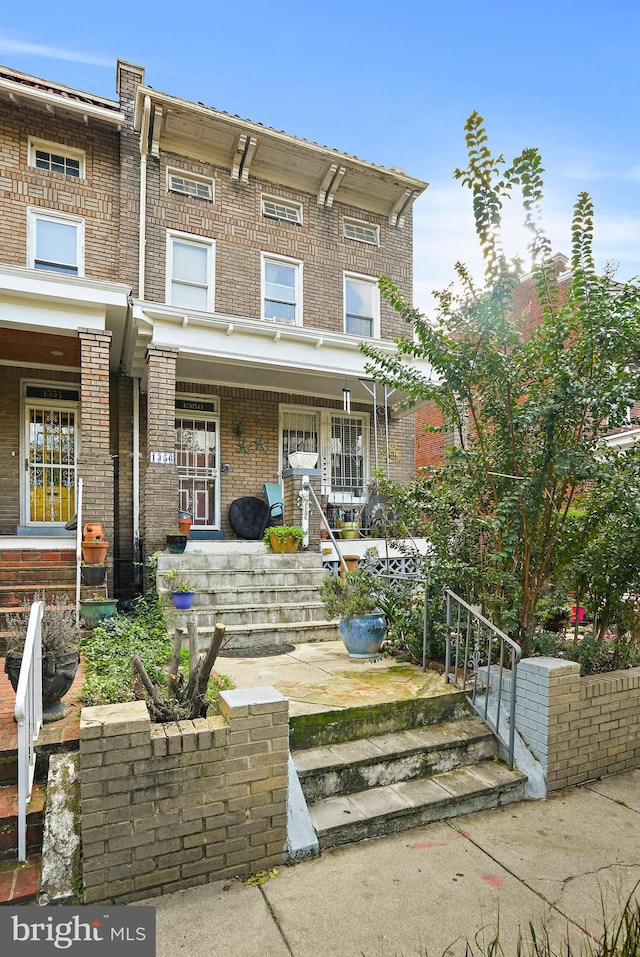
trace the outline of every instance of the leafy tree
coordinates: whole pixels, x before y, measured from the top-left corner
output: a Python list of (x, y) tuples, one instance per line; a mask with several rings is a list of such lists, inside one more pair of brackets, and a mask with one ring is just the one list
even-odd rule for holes
[[(605, 434), (625, 426), (629, 408), (640, 394), (640, 372), (636, 364), (640, 332), (640, 289), (633, 283), (617, 284), (612, 268), (596, 275), (592, 251), (593, 211), (590, 196), (580, 193), (573, 213), (570, 273), (563, 277), (541, 224), (542, 162), (536, 149), (526, 149), (508, 166), (490, 151), (482, 118), (474, 112), (465, 125), (468, 165), (454, 174), (471, 191), (476, 231), (485, 264), (485, 280), (478, 288), (461, 262), (455, 268), (463, 289), (459, 294), (447, 289), (437, 294), (436, 315), (430, 320), (410, 305), (387, 277), (380, 280), (380, 289), (407, 322), (408, 333), (397, 341), (398, 355), (390, 358), (363, 343), (370, 374), (406, 392), (409, 402), (429, 400), (437, 405), (458, 439), (441, 469), (413, 490), (432, 510), (427, 517), (438, 559), (456, 567), (459, 580), (528, 650), (538, 596), (560, 558), (564, 529), (584, 487), (613, 487), (621, 459), (598, 454)], [(503, 204), (519, 190), (530, 238), (532, 305), (520, 306), (521, 263), (505, 258), (500, 232)], [(428, 379), (411, 360), (427, 360), (435, 372)]]

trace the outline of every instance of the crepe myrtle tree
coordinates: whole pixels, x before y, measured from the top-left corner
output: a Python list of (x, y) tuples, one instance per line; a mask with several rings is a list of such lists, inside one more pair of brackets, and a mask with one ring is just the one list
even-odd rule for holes
[[(428, 318), (409, 304), (387, 277), (380, 279), (380, 290), (407, 322), (407, 334), (397, 340), (398, 354), (390, 358), (363, 343), (369, 375), (405, 391), (408, 403), (430, 401), (440, 408), (446, 427), (458, 436), (442, 467), (416, 486), (434, 506), (434, 496), (448, 503), (432, 510), (429, 530), (441, 559), (456, 565), (469, 593), (529, 650), (538, 595), (554, 573), (565, 525), (585, 487), (612, 486), (620, 457), (598, 455), (605, 436), (628, 424), (628, 410), (640, 396), (640, 289), (636, 283), (616, 283), (612, 267), (597, 275), (592, 255), (593, 213), (591, 197), (582, 192), (575, 203), (571, 231), (570, 275), (558, 280), (558, 266), (541, 223), (544, 169), (537, 149), (526, 149), (509, 164), (489, 150), (483, 119), (474, 112), (465, 124), (468, 165), (453, 174), (471, 192), (476, 232), (485, 263), (484, 283), (476, 287), (463, 263), (455, 264), (462, 291), (455, 294), (451, 287), (436, 295), (435, 316)], [(515, 294), (523, 262), (507, 259), (501, 241), (501, 218), (504, 201), (519, 194), (530, 239), (531, 279), (535, 308), (518, 313)], [(427, 380), (410, 360), (427, 360), (435, 372)]]

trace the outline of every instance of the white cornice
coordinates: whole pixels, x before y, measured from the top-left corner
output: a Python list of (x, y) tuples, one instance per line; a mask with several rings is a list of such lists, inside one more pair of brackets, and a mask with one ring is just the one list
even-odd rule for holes
[[(60, 93), (47, 89), (39, 89), (26, 83), (13, 81), (4, 77), (0, 77), (0, 91), (13, 102), (19, 105), (33, 103), (41, 106), (54, 113), (58, 110), (65, 114), (72, 114), (86, 124), (91, 120), (102, 122), (120, 129), (125, 124), (125, 116), (121, 111), (109, 108), (105, 99), (105, 106), (64, 95), (68, 88), (60, 87)], [(80, 92), (71, 90), (72, 94)]]

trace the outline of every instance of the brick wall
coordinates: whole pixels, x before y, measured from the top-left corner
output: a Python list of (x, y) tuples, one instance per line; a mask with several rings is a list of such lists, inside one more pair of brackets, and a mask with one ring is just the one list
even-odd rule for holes
[(531, 658), (521, 660), (518, 669), (517, 713), (516, 727), (545, 770), (547, 790), (551, 791), (631, 768), (640, 767), (640, 668), (580, 678), (579, 664), (550, 658)]
[(89, 708), (82, 710), (80, 733), (80, 772), (83, 867), (86, 903), (107, 903), (133, 901), (228, 877), (254, 872), (282, 863), (286, 833), (286, 809), (288, 741), (288, 701), (271, 687), (222, 692), (220, 696), (221, 716), (167, 725), (151, 724), (144, 702)]
[[(331, 209), (320, 207), (315, 196), (251, 178), (246, 184), (231, 180), (229, 171), (191, 158), (162, 151), (159, 158), (149, 157), (146, 277), (146, 299), (165, 302), (167, 229), (171, 229), (213, 239), (216, 243), (216, 276), (215, 311), (235, 316), (257, 317), (261, 316), (261, 251), (303, 261), (303, 309), (305, 327), (344, 332), (343, 271), (378, 277), (385, 272), (409, 298), (413, 295), (412, 216), (408, 214), (403, 228), (390, 227), (386, 218), (335, 202)], [(167, 192), (167, 166), (213, 178), (215, 182), (215, 202), (211, 203)], [(266, 219), (261, 214), (261, 196), (263, 192), (303, 203), (303, 225), (298, 225)], [(343, 238), (343, 221), (345, 216), (372, 222), (380, 227), (380, 247)], [(381, 300), (381, 334), (387, 339), (406, 331), (405, 324), (386, 301)]]
[[(118, 236), (120, 219), (119, 150), (119, 133), (112, 129), (102, 129), (95, 125), (84, 126), (80, 120), (59, 120), (48, 113), (10, 104), (0, 103), (0, 245), (2, 262), (23, 266), (27, 266), (27, 206), (34, 206), (80, 216), (85, 220), (85, 276), (109, 280), (118, 278)], [(86, 178), (74, 178), (62, 173), (41, 170), (28, 165), (28, 150), (29, 136), (86, 152)]]
[(150, 345), (147, 353), (148, 379), (146, 430), (146, 446), (141, 479), (143, 490), (141, 508), (145, 557), (166, 546), (166, 535), (177, 522), (178, 498), (178, 476), (176, 464), (150, 464), (150, 452), (173, 452), (175, 448), (175, 371), (177, 352), (176, 348)]

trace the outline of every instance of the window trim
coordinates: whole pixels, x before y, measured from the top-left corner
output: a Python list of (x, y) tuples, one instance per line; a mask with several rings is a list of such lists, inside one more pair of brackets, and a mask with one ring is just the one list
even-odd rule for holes
[[(166, 186), (167, 192), (188, 198), (211, 203), (215, 203), (215, 179), (210, 177), (173, 167), (167, 167), (166, 172)], [(208, 197), (195, 195), (172, 187), (171, 182), (171, 177), (179, 177), (186, 181), (190, 181), (207, 186), (210, 190), (210, 194)]]
[[(260, 314), (262, 321), (281, 323), (288, 326), (303, 326), (303, 261), (263, 251), (260, 255), (261, 269), (261, 291)], [(267, 318), (265, 314), (266, 288), (266, 263), (278, 263), (295, 267), (295, 314), (293, 323), (282, 319)]]
[[(67, 176), (71, 179), (86, 179), (86, 154), (84, 150), (76, 149), (56, 142), (44, 140), (30, 136), (28, 142), (28, 166), (44, 173), (54, 173), (58, 175)], [(56, 153), (66, 158), (79, 161), (79, 177), (74, 177), (67, 173), (60, 173), (54, 170), (47, 170), (37, 166), (36, 161), (36, 151), (39, 150), (52, 154)]]
[[(27, 209), (27, 264), (29, 268), (52, 272), (62, 275), (74, 277), (84, 277), (85, 235), (85, 221), (83, 217), (71, 214), (62, 213), (40, 207), (29, 207)], [(37, 238), (37, 225), (39, 221), (46, 221), (76, 226), (76, 247), (77, 269), (76, 273), (36, 266)]]
[[(211, 238), (169, 229), (166, 234), (166, 265), (165, 288), (165, 300), (167, 304), (186, 311), (198, 311), (215, 312), (215, 240)], [(207, 251), (207, 301), (205, 310), (199, 310), (192, 307), (180, 305), (172, 301), (173, 265), (173, 248), (174, 240), (185, 244), (204, 247)]]
[[(272, 222), (281, 222), (289, 225), (302, 226), (304, 222), (304, 210), (302, 202), (271, 194), (261, 194), (261, 216), (266, 219)], [(265, 211), (265, 202), (271, 202), (275, 204), (290, 208), (295, 210), (297, 214), (297, 221), (282, 217), (269, 215)]]
[(354, 281), (366, 282), (372, 285), (376, 293), (373, 304), (374, 314), (372, 317), (372, 332), (371, 337), (365, 337), (378, 340), (381, 336), (380, 303), (380, 292), (378, 286), (378, 278), (374, 276), (345, 271), (343, 275), (343, 328), (346, 335), (350, 335), (362, 339), (358, 334), (347, 332), (347, 282)]
[[(371, 478), (373, 464), (371, 460), (371, 438), (372, 418), (369, 412), (357, 410), (348, 414), (339, 408), (320, 408), (309, 405), (299, 405), (288, 403), (279, 403), (278, 443), (278, 464), (280, 477), (284, 469), (290, 467), (283, 461), (282, 438), (285, 412), (307, 413), (316, 417), (318, 425), (318, 437), (319, 457), (317, 466), (322, 472), (321, 482), (323, 495), (327, 495), (329, 502), (336, 505), (351, 504), (357, 501), (364, 505), (366, 498), (366, 490)], [(332, 435), (332, 417), (359, 419), (362, 423), (363, 449), (363, 496), (357, 497), (350, 490), (332, 491), (331, 478), (330, 446)]]
[[(371, 222), (345, 216), (343, 219), (343, 238), (356, 242), (362, 243), (369, 246), (380, 247), (380, 225)], [(356, 236), (348, 236), (346, 232), (348, 224), (357, 227), (365, 227), (372, 230), (375, 234), (375, 239), (372, 243), (369, 240), (360, 238)]]

